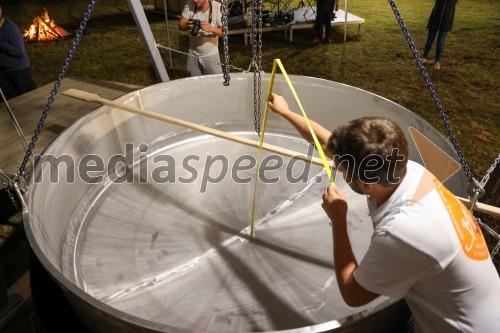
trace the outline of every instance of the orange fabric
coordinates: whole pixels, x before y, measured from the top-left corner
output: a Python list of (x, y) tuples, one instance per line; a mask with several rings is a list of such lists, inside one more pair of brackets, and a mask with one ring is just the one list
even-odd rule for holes
[[(467, 208), (451, 193), (444, 186), (440, 185), (436, 189), (447, 209), (460, 242), (464, 253), (470, 258), (474, 260), (484, 260), (489, 258), (489, 254), (486, 242), (481, 231), (480, 227), (475, 219)], [(437, 179), (435, 182), (439, 182)]]

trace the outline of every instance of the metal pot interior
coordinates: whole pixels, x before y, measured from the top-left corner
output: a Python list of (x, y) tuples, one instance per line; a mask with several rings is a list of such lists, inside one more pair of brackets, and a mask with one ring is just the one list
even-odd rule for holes
[[(29, 212), (25, 218), (26, 230), (33, 249), (46, 268), (67, 292), (76, 310), (89, 320), (88, 326), (95, 331), (119, 328), (123, 331), (261, 332), (282, 331), (313, 332), (340, 329), (393, 304), (394, 300), (381, 298), (361, 308), (350, 308), (341, 299), (332, 265), (332, 245), (331, 228), (321, 206), (321, 196), (328, 182), (322, 168), (266, 152), (262, 156), (270, 168), (260, 172), (266, 181), (259, 180), (257, 187), (255, 238), (249, 239), (255, 171), (251, 164), (257, 149), (104, 106), (84, 117), (69, 128), (44, 152), (60, 161), (39, 163), (30, 185)], [(232, 74), (230, 87), (224, 87), (220, 75), (190, 78), (155, 85), (118, 98), (119, 102), (237, 134), (255, 140), (253, 78), (251, 74)], [(348, 120), (367, 115), (391, 117), (406, 131), (411, 126), (415, 127), (449, 154), (455, 156), (452, 148), (437, 130), (412, 112), (386, 99), (350, 86), (308, 77), (292, 76), (292, 80), (308, 116), (331, 129)], [(349, 229), (356, 258), (360, 261), (368, 247), (373, 228), (369, 217), (365, 198), (353, 193), (340, 176), (335, 179), (349, 199)], [(264, 141), (307, 154), (309, 146), (284, 119), (270, 113)], [(285, 96), (292, 110), (300, 112), (284, 79), (277, 74), (274, 91)], [(462, 194), (466, 184), (464, 175), (457, 174), (446, 183), (455, 194)], [(408, 134), (412, 160), (422, 161)], [(89, 160), (103, 160), (103, 169), (98, 162), (89, 173)], [(266, 92), (270, 76), (263, 74), (262, 90)], [(266, 99), (263, 94), (261, 102), (263, 113)], [(56, 182), (49, 179), (58, 170)], [(113, 164), (116, 174), (107, 170)]]

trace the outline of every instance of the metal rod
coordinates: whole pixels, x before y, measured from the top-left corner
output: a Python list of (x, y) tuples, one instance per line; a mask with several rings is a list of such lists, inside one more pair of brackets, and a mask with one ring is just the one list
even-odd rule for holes
[[(13, 122), (21, 142), (24, 148), (25, 152), (29, 149), (29, 145), (28, 144), (25, 136), (20, 125), (19, 124), (1, 88), (0, 89), (0, 94), (4, 103), (6, 106), (9, 114)], [(32, 166), (33, 168), (34, 166), (34, 160), (33, 156), (30, 156), (30, 162)]]

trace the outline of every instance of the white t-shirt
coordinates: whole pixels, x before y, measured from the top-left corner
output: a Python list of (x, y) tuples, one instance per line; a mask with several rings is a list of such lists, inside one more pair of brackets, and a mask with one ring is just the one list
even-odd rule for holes
[(456, 332), (487, 333), (500, 332), (500, 279), (493, 264), (479, 226), (465, 206), (443, 186), (438, 187), (415, 203), (413, 196), (425, 169), (417, 163), (409, 161), (406, 175), (392, 196), (382, 205), (377, 208), (369, 198), (370, 215), (374, 224), (374, 232), (369, 249), (354, 274), (358, 283), (370, 291), (395, 298), (405, 298), (415, 318), (415, 332)]
[[(218, 37), (211, 32), (204, 32), (200, 27), (199, 33), (195, 36), (189, 34), (190, 39), (189, 50), (197, 56), (210, 56), (218, 54)], [(191, 19), (198, 19), (201, 21), (210, 22), (210, 10), (212, 13), (211, 25), (215, 27), (222, 27), (221, 17), (222, 18), (220, 3), (212, 0), (212, 8), (203, 13), (200, 11), (195, 10), (195, 6), (193, 0), (187, 0), (181, 16), (188, 20)]]

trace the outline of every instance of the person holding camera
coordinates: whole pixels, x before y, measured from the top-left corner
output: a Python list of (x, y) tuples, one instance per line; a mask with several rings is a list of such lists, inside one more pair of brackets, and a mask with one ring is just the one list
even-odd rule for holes
[(190, 31), (189, 40), (189, 54), (187, 62), (187, 69), (191, 76), (197, 76), (209, 74), (221, 74), (222, 72), (218, 47), (218, 37), (222, 37), (222, 16), (220, 3), (210, 0), (187, 0), (178, 23), (180, 29), (184, 31)]

